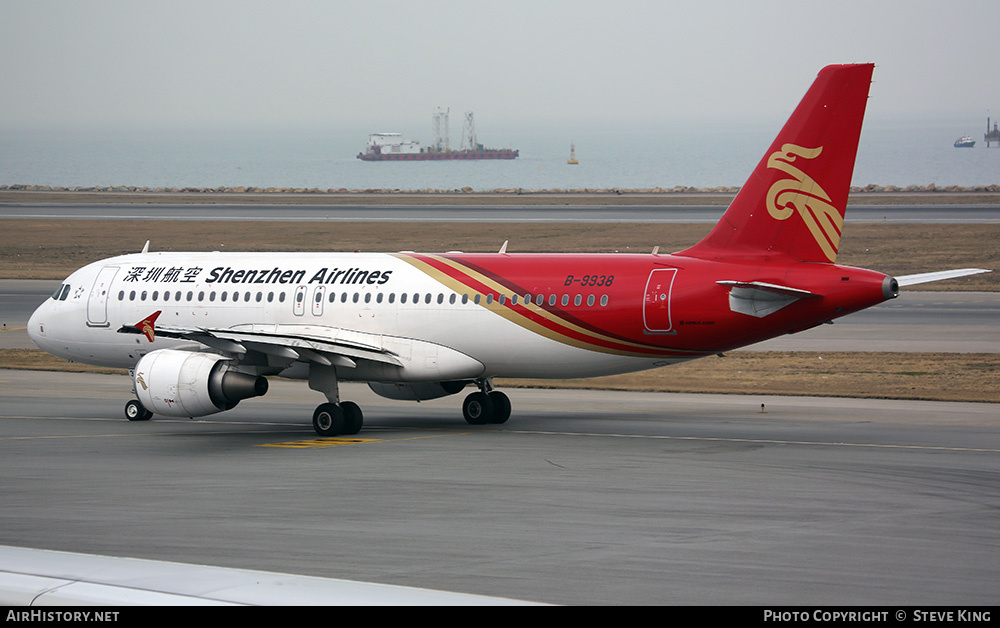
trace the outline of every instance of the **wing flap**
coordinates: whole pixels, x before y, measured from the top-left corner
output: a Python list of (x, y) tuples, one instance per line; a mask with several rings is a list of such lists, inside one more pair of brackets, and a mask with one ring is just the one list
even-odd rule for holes
[[(163, 326), (156, 327), (156, 335), (160, 337), (194, 341), (219, 351), (241, 355), (254, 351), (286, 359), (314, 362), (327, 366), (334, 365), (354, 367), (357, 360), (366, 360), (401, 367), (404, 363), (393, 353), (366, 337), (374, 335), (335, 328), (321, 328), (314, 326), (279, 326), (265, 326), (266, 331), (255, 329), (250, 326), (229, 329)], [(138, 326), (123, 326), (117, 332), (122, 333), (145, 334)]]

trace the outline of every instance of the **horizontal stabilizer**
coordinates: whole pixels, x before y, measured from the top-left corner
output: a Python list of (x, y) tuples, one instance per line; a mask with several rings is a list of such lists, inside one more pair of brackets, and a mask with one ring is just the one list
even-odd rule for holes
[(900, 287), (901, 287), (955, 278), (982, 273), (992, 272), (992, 270), (971, 268), (965, 269), (958, 269), (943, 271), (939, 271), (895, 277)]
[(718, 281), (717, 283), (721, 285), (745, 288), (755, 289), (798, 298), (809, 296), (820, 296), (816, 294), (805, 290), (763, 282)]
[(815, 297), (820, 295), (805, 290), (763, 282), (724, 281), (716, 282), (721, 285), (730, 287), (729, 302), (731, 311), (761, 318), (777, 311), (802, 298)]

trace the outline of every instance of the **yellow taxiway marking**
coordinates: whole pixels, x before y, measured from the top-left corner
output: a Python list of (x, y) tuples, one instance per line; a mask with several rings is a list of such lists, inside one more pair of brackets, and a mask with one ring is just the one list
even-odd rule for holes
[(355, 438), (346, 438), (332, 437), (256, 445), (259, 447), (270, 447), (299, 449), (320, 448), (332, 447), (346, 445), (374, 443), (396, 442), (407, 440), (417, 440), (429, 438), (439, 438), (445, 436), (452, 436), (462, 434), (468, 434), (467, 429), (460, 432), (451, 432), (443, 434), (424, 435), (398, 438), (369, 439)]
[(311, 448), (321, 448), (338, 446), (378, 442), (382, 439), (339, 438), (320, 438), (316, 439), (257, 445), (259, 447), (296, 448), (304, 449)]

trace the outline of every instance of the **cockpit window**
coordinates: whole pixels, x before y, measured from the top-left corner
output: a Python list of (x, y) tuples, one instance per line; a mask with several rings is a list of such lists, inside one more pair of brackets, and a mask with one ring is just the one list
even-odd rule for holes
[(61, 284), (50, 297), (54, 300), (58, 300), (62, 301), (66, 300), (69, 294), (70, 288), (70, 284)]

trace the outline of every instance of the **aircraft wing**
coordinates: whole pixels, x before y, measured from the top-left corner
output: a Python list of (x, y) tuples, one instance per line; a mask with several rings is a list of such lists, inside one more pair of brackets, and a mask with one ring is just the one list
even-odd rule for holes
[(293, 361), (299, 360), (317, 363), (326, 366), (337, 366), (356, 367), (356, 360), (365, 360), (397, 366), (404, 366), (396, 354), (382, 345), (381, 336), (339, 328), (304, 325), (243, 325), (227, 328), (168, 326), (156, 326), (154, 332), (143, 328), (141, 324), (134, 326), (127, 325), (119, 328), (118, 333), (145, 334), (154, 334), (161, 337), (194, 341), (221, 352), (243, 357), (252, 351)]
[[(163, 561), (56, 551), (0, 545), (0, 604), (27, 607), (68, 605), (85, 608), (96, 606), (171, 606), (248, 605), (283, 606), (287, 605), (464, 606), (539, 605), (534, 602), (505, 598), (377, 583)], [(79, 610), (77, 615), (92, 619), (102, 611)], [(26, 611), (11, 610), (15, 617)]]
[(896, 277), (897, 283), (901, 287), (954, 278), (983, 273), (992, 272), (991, 270), (974, 268), (967, 268), (965, 269), (959, 269), (922, 273)]

